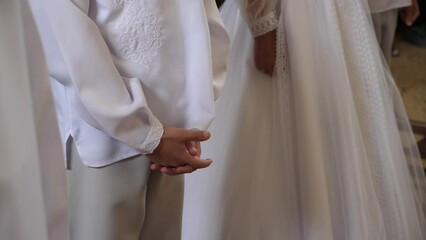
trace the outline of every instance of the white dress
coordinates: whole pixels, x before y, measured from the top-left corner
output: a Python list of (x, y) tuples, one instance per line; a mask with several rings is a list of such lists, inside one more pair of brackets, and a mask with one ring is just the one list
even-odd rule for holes
[(5, 0), (0, 2), (0, 151), (0, 239), (21, 240), (65, 240), (68, 232), (68, 207), (65, 177), (65, 168), (53, 102), (50, 89), (47, 70), (39, 37), (30, 11), (26, 0)]
[[(275, 21), (268, 17), (264, 18), (250, 14), (250, 0), (240, 1), (241, 11), (235, 1), (229, 0), (223, 6), (221, 11), (233, 41), (228, 77), (223, 93), (217, 104), (217, 116), (211, 128), (212, 140), (204, 145), (203, 154), (213, 159), (213, 164), (208, 170), (186, 176), (183, 240), (226, 240), (276, 240), (280, 239), (303, 240), (378, 240), (425, 239), (425, 219), (421, 204), (425, 180), (419, 156), (401, 99), (393, 80), (380, 55), (365, 0), (331, 0), (317, 1), (303, 0), (269, 1), (262, 1), (264, 10), (270, 5), (274, 5), (278, 26), (277, 63), (274, 77), (270, 78), (256, 70), (253, 63), (253, 33), (270, 28)], [(269, 11), (263, 11), (265, 17)]]

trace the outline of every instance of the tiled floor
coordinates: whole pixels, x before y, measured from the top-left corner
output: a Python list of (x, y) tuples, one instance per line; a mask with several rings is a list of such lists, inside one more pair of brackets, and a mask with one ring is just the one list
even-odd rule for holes
[[(426, 48), (422, 48), (414, 46), (402, 40), (397, 36), (395, 47), (400, 51), (400, 56), (392, 58), (391, 69), (395, 78), (395, 80), (401, 92), (410, 119), (426, 122)], [(426, 168), (426, 159), (423, 164)]]

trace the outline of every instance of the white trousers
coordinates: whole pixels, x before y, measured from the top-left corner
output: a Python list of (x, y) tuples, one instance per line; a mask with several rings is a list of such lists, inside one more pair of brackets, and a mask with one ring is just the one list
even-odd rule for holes
[(68, 173), (68, 179), (70, 202), (70, 240), (181, 240), (181, 223), (183, 200), (183, 176), (172, 177), (164, 175), (158, 172), (150, 172), (149, 167), (150, 163), (145, 156), (138, 156), (101, 168), (91, 168), (84, 166), (78, 155), (75, 145), (71, 143), (70, 169)]
[(384, 56), (389, 64), (391, 59), (392, 53), (392, 48), (396, 30), (397, 25), (398, 13), (398, 9), (393, 9), (385, 12), (372, 14), (372, 18), (375, 30), (379, 45), (383, 52)]

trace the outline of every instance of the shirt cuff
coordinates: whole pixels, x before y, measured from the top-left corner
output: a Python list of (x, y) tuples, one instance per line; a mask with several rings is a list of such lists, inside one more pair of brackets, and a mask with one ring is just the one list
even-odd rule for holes
[(272, 11), (267, 14), (256, 20), (249, 26), (252, 33), (254, 37), (257, 37), (265, 34), (274, 30), (278, 27), (278, 20), (274, 11)]
[(162, 124), (157, 120), (152, 124), (152, 125), (147, 137), (146, 137), (145, 141), (141, 144), (140, 149), (143, 154), (149, 154), (153, 153), (155, 149), (156, 149), (160, 142), (164, 132), (164, 128)]

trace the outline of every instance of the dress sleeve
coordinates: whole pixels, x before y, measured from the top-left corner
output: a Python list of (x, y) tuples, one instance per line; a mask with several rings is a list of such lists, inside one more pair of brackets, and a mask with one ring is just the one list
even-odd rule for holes
[(71, 78), (61, 81), (69, 90), (70, 98), (74, 108), (83, 119), (91, 125), (112, 137), (122, 142), (138, 149), (144, 154), (152, 153), (159, 143), (163, 133), (163, 127), (159, 120), (155, 117), (148, 106), (140, 80), (136, 78), (126, 78), (121, 76), (113, 62), (109, 49), (97, 25), (88, 15), (90, 0), (45, 0), (46, 7), (53, 30), (66, 64), (70, 77)]
[(276, 11), (277, 5), (278, 0), (235, 0), (238, 4), (243, 17), (249, 26), (252, 33), (254, 37), (262, 35), (276, 29), (278, 25), (278, 15)]

